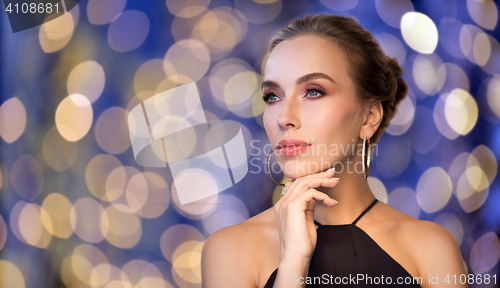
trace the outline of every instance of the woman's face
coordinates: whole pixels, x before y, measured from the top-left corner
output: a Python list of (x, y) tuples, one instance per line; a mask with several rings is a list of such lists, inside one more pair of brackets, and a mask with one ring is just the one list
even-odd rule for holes
[[(357, 102), (354, 86), (348, 72), (348, 63), (342, 51), (329, 39), (313, 35), (303, 35), (282, 42), (275, 47), (270, 54), (265, 67), (265, 76), (262, 93), (267, 102), (263, 117), (264, 126), (277, 160), (286, 176), (292, 179), (326, 170), (339, 162), (344, 163), (341, 170), (355, 171), (354, 162), (349, 169), (346, 165), (356, 152), (359, 134), (363, 121), (361, 106)], [(306, 142), (296, 142), (290, 139)]]

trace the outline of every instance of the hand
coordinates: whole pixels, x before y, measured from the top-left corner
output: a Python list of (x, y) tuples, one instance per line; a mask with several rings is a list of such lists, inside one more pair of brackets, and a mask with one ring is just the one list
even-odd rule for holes
[(285, 184), (289, 188), (286, 192), (275, 205), (274, 209), (277, 222), (281, 248), (280, 261), (284, 258), (309, 261), (315, 248), (317, 240), (317, 234), (314, 222), (314, 213), (315, 201), (319, 201), (328, 206), (334, 206), (337, 202), (326, 194), (313, 188), (322, 187), (335, 187), (339, 182), (339, 178), (334, 178), (335, 170), (332, 168), (327, 171), (298, 178)]

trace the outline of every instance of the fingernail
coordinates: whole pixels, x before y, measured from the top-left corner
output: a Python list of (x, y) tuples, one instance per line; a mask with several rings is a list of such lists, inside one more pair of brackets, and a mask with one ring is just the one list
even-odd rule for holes
[(330, 169), (329, 167), (328, 172), (335, 171), (335, 167), (331, 168)]
[(340, 180), (340, 178), (336, 177), (331, 178), (333, 179)]
[(338, 201), (334, 199), (331, 199), (334, 201), (334, 205), (338, 204)]

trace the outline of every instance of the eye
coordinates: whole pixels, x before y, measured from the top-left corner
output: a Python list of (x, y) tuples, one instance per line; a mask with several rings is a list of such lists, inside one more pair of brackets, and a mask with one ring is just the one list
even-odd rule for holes
[(263, 95), (263, 101), (267, 103), (271, 103), (276, 101), (280, 99), (279, 98), (276, 94), (272, 93), (268, 93), (268, 94)]
[(317, 89), (313, 89), (311, 88), (306, 90), (306, 95), (310, 97), (308, 98), (316, 98), (320, 97), (324, 95), (324, 92), (321, 91)]

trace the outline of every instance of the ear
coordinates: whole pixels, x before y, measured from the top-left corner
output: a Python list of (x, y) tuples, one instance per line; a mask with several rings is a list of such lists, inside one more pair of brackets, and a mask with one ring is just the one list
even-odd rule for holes
[(368, 111), (365, 113), (363, 125), (362, 125), (359, 136), (362, 140), (366, 136), (367, 139), (371, 139), (377, 130), (381, 123), (383, 116), (383, 107), (381, 103), (377, 101), (369, 104)]

